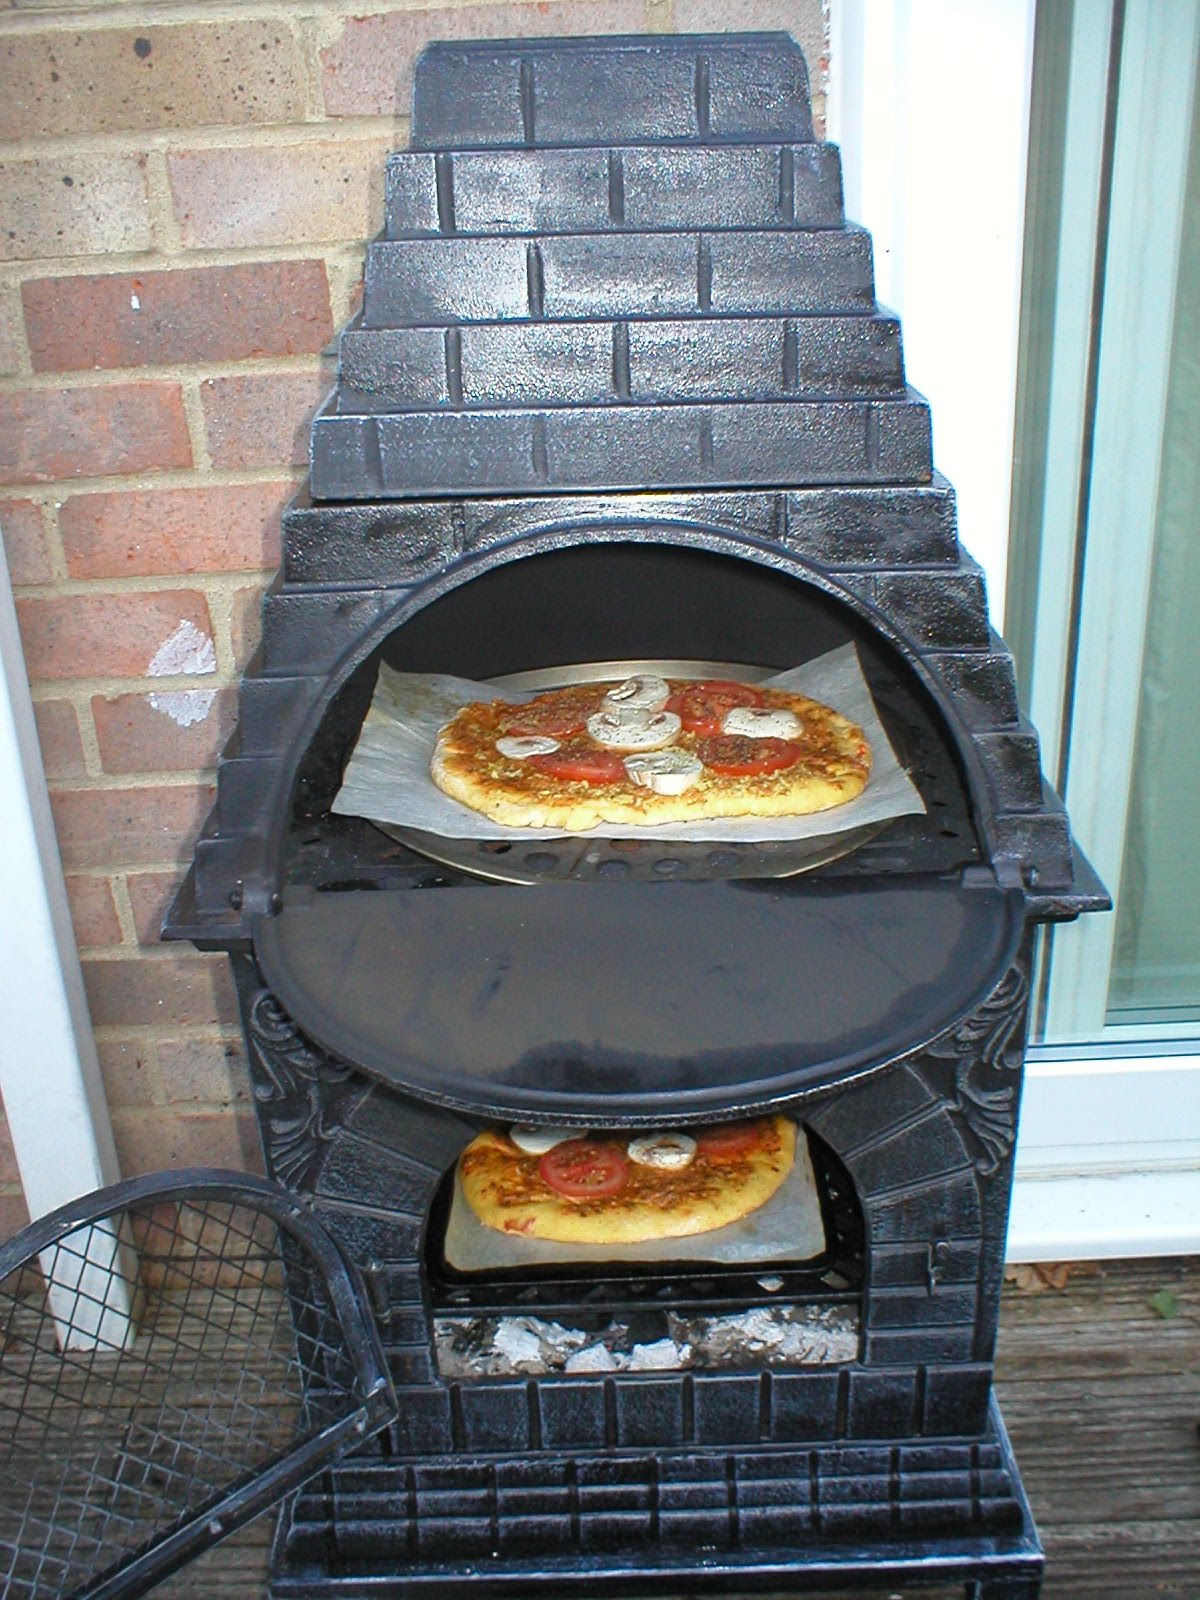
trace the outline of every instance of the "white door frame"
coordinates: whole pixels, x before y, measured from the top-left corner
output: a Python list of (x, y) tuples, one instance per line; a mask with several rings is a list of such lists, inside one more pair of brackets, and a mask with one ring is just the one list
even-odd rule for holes
[(0, 899), (0, 1088), (27, 1206), (33, 1218), (118, 1179), (119, 1169), (72, 925), (24, 662), (7, 562), (0, 546), (0, 836), (5, 842), (4, 886)]

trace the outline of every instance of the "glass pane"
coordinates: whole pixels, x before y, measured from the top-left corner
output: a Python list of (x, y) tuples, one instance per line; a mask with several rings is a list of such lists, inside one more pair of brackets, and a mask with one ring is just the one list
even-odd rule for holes
[(1193, 127), (1166, 413), (1152, 580), (1131, 796), (1108, 1001), (1108, 1022), (1122, 1024), (1200, 1020), (1200, 726), (1196, 714), (1200, 669), (1200, 412), (1200, 125)]

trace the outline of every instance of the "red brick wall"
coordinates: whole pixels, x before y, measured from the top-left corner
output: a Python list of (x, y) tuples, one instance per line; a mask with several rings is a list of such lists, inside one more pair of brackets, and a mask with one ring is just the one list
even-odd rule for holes
[[(406, 143), (412, 60), (433, 37), (786, 27), (807, 50), (821, 116), (825, 44), (821, 0), (516, 0), (427, 8), (394, 0), (163, 0), (143, 6), (135, 23), (103, 1), (0, 0), (0, 511), (107, 1092), (125, 1173), (188, 1163), (257, 1164), (226, 959), (158, 944), (156, 927), (211, 800), (215, 758), (230, 728), (237, 675), (256, 642), (259, 594), (277, 560), (279, 511), (303, 475), (308, 421), (331, 376), (331, 341), (358, 298), (364, 241), (381, 226), (384, 152)], [(22, 1208), (11, 1152), (0, 1117), (0, 1233), (18, 1221)]]

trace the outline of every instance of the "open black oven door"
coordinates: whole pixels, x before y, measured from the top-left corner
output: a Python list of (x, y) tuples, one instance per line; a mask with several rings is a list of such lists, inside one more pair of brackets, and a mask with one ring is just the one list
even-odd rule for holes
[(134, 1179), (84, 1197), (37, 1221), (0, 1248), (0, 1590), (10, 1600), (68, 1596), (98, 1600), (139, 1595), (393, 1421), (397, 1403), (357, 1269), (294, 1194), (246, 1173), (189, 1169)]
[(1000, 887), (989, 869), (958, 874), (856, 879), (713, 880), (693, 883), (566, 883), (529, 888), (473, 884), (417, 891), (325, 892), (290, 886), (277, 914), (256, 921), (253, 946), (268, 985), (298, 1026), (322, 1047), (424, 1100), (494, 1119), (636, 1126), (754, 1113), (886, 1065), (924, 1046), (954, 1025), (992, 991), (1008, 969), (1023, 933), (1024, 897)]

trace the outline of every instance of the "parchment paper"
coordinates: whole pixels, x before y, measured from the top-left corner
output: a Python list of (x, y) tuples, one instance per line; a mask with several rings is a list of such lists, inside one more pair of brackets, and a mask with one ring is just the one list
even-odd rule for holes
[(689, 1237), (620, 1245), (581, 1245), (518, 1237), (486, 1226), (478, 1219), (463, 1195), (457, 1171), (444, 1241), (445, 1262), (457, 1271), (482, 1271), (533, 1265), (619, 1261), (634, 1262), (693, 1261), (754, 1264), (810, 1260), (823, 1253), (826, 1241), (817, 1188), (806, 1139), (800, 1131), (792, 1170), (774, 1195), (756, 1211), (733, 1224)]
[[(442, 793), (430, 778), (430, 765), (439, 731), (464, 703), (502, 698), (517, 704), (534, 696), (447, 675), (398, 673), (382, 663), (374, 695), (332, 811), (462, 839), (543, 839), (565, 836), (565, 829), (504, 827)], [(812, 816), (720, 819), (637, 827), (603, 824), (590, 831), (600, 838), (621, 835), (694, 842), (796, 840), (829, 834), (926, 810), (919, 794), (898, 763), (877, 714), (853, 644), (762, 681), (763, 685), (800, 693), (829, 706), (863, 727), (873, 756), (872, 773), (864, 791), (855, 800)]]

